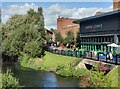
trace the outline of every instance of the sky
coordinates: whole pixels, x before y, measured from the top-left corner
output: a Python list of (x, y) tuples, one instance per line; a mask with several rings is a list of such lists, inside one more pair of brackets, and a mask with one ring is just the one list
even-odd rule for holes
[(112, 11), (112, 2), (2, 2), (2, 22), (5, 23), (6, 23), (11, 16), (19, 14), (17, 15), (25, 15), (30, 8), (34, 9), (36, 11), (39, 5), (40, 6), (43, 8), (43, 13), (45, 21), (45, 28), (49, 29), (52, 28), (56, 29), (57, 27), (57, 17), (59, 16), (69, 18), (79, 19), (84, 18), (95, 15), (96, 12), (98, 11), (107, 12)]

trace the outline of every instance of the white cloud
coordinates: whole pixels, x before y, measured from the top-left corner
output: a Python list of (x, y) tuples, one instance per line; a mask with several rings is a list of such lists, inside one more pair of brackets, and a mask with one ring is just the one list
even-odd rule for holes
[[(52, 28), (56, 28), (57, 22), (57, 17), (60, 16), (71, 18), (81, 19), (82, 18), (88, 17), (93, 15), (98, 11), (100, 11), (107, 12), (112, 10), (112, 6), (105, 8), (67, 8), (62, 6), (58, 4), (54, 4), (47, 8), (43, 8), (43, 12), (45, 20), (45, 27), (49, 29)], [(30, 4), (26, 3), (23, 5), (10, 5), (7, 9), (3, 8), (2, 11), (2, 15), (3, 13), (2, 18), (2, 22), (6, 22), (11, 15), (20, 14), (24, 15), (24, 13), (25, 15), (30, 8), (31, 8), (35, 10), (37, 10), (37, 8), (38, 6), (33, 3)]]
[(8, 22), (7, 21), (10, 17), (10, 15), (5, 15), (1, 17), (2, 22), (4, 23)]
[(11, 5), (7, 8), (2, 10), (2, 14), (7, 14), (11, 15), (20, 14), (22, 15), (27, 13), (27, 11), (31, 8), (36, 10), (37, 8), (37, 6), (33, 3), (30, 4), (26, 3), (24, 5), (20, 5), (14, 4), (16, 5)]
[(45, 22), (46, 26), (48, 25), (52, 25), (50, 26), (54, 25), (54, 27), (57, 23), (57, 18), (59, 15), (64, 17), (73, 18), (79, 19), (91, 16), (95, 15), (95, 14), (97, 11), (108, 12), (112, 10), (112, 6), (105, 8), (76, 8), (68, 9), (70, 8), (63, 7), (57, 4), (53, 5), (45, 9), (44, 10), (45, 20), (46, 24)]
[(113, 5), (110, 6), (106, 8), (102, 8), (101, 11), (106, 12), (114, 10), (113, 9)]

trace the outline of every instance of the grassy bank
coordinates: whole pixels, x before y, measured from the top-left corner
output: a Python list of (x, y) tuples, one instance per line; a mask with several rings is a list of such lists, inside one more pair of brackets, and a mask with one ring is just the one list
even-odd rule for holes
[(25, 54), (23, 54), (20, 58), (20, 63), (22, 67), (27, 67), (38, 70), (51, 71), (61, 75), (62, 76), (68, 76), (77, 77), (81, 76), (85, 71), (86, 73), (86, 69), (75, 69), (75, 67), (82, 59), (75, 58), (73, 57), (63, 56), (47, 52), (45, 52), (45, 56), (42, 58), (30, 58)]
[(2, 88), (2, 73), (0, 71), (0, 89)]
[(120, 80), (118, 80), (120, 76), (118, 73), (118, 66), (115, 67), (115, 68), (108, 73), (106, 77), (108, 77), (110, 79), (111, 83), (111, 87), (118, 87), (118, 81)]
[[(37, 70), (51, 71), (62, 76), (73, 77), (81, 77), (81, 86), (84, 87), (117, 87), (118, 85), (118, 80), (117, 82), (118, 78), (118, 67), (117, 67), (112, 70), (105, 76), (104, 75), (104, 74), (98, 71), (89, 71), (85, 69), (75, 69), (75, 67), (82, 59), (75, 58), (73, 57), (63, 56), (47, 52), (45, 52), (45, 56), (42, 58), (30, 58), (25, 54), (24, 54), (19, 58), (21, 59), (20, 62), (21, 66), (24, 67), (31, 68)], [(96, 67), (96, 70), (98, 70), (97, 68), (99, 67)]]

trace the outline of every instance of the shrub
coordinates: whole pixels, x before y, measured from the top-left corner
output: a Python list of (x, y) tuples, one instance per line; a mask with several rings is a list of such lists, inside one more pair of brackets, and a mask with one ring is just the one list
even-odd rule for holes
[(7, 72), (3, 74), (2, 75), (2, 89), (16, 89), (20, 88), (20, 85), (18, 80), (12, 76), (12, 75), (8, 69)]
[(23, 67), (28, 67), (28, 61), (30, 57), (26, 54), (25, 53), (21, 53), (20, 57), (19, 58), (20, 65)]
[(43, 61), (42, 59), (38, 58), (31, 58), (28, 54), (22, 53), (21, 54), (20, 58), (19, 56), (20, 64), (22, 67), (26, 67), (31, 68), (37, 70), (41, 68)]
[(91, 86), (92, 87), (110, 87), (111, 83), (111, 81), (106, 77), (105, 77), (103, 72), (93, 71), (91, 71), (89, 79)]
[(87, 71), (87, 74), (83, 75), (81, 79), (81, 85), (79, 86), (84, 87), (110, 87), (111, 83), (112, 82), (108, 79), (109, 78), (105, 76), (104, 73), (105, 72), (100, 72), (99, 69), (98, 65), (94, 65), (92, 71), (91, 69), (88, 73)]
[[(81, 77), (87, 70), (86, 69), (76, 69), (75, 67), (70, 67), (69, 65), (68, 67), (63, 67), (63, 66), (59, 67), (59, 70), (57, 70), (57, 74), (60, 74), (61, 76), (69, 76), (69, 77)], [(60, 69), (61, 68), (61, 69)]]

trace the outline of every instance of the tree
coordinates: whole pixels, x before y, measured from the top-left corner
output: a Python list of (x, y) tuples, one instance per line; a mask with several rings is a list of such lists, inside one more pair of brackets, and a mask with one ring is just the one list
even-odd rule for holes
[(55, 34), (56, 34), (56, 29), (51, 28), (50, 30)]
[(40, 7), (38, 7), (38, 11), (36, 12), (32, 9), (30, 9), (26, 15), (16, 15), (10, 18), (6, 24), (5, 25), (4, 29), (1, 30), (4, 30), (3, 37), (4, 39), (2, 43), (3, 51), (3, 53), (10, 56), (15, 55), (20, 55), (21, 51), (22, 52), (29, 54), (32, 57), (41, 57), (44, 53), (43, 49), (43, 45), (45, 38), (44, 20), (43, 17), (44, 19), (42, 12), (42, 8)]
[(80, 47), (80, 31), (77, 32), (76, 43), (76, 47)]
[(60, 33), (61, 32), (59, 32), (55, 34), (55, 42), (61, 42), (62, 43), (63, 42), (63, 38)]
[(66, 46), (66, 44), (74, 45), (75, 43), (75, 38), (73, 34), (73, 32), (69, 31), (67, 32), (67, 36), (64, 40), (63, 42)]

